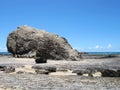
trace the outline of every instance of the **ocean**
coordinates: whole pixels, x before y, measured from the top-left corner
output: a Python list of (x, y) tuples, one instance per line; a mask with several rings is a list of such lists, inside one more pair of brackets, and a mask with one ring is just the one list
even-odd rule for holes
[[(104, 55), (112, 55), (110, 54), (115, 55), (116, 55), (120, 54), (120, 52), (88, 52), (86, 53), (91, 54)], [(6, 52), (0, 52), (0, 55), (8, 55), (12, 53)]]
[(0, 55), (10, 55), (12, 53), (6, 52), (0, 52)]
[(120, 53), (120, 52), (88, 52), (86, 53), (91, 54), (104, 55), (119, 55)]

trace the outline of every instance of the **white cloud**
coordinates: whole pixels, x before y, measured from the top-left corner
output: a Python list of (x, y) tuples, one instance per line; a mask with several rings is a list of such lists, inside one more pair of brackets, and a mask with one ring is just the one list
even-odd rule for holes
[(100, 49), (98, 50), (108, 49), (112, 48), (112, 45), (110, 44), (106, 45), (108, 46), (97, 45), (93, 47), (88, 47), (89, 50), (97, 50)]
[(104, 47), (100, 45), (97, 45), (93, 47), (88, 47), (88, 49), (92, 50), (99, 49), (103, 49)]
[(7, 52), (7, 48), (4, 48), (0, 47), (0, 52)]
[(97, 49), (101, 49), (105, 47), (98, 45), (97, 45), (93, 48)]
[(109, 43), (107, 47), (108, 49), (112, 48), (112, 45), (110, 44)]
[(107, 44), (109, 45), (96, 45), (92, 47), (91, 47), (86, 48), (88, 47), (85, 48), (75, 47), (73, 48), (79, 51), (108, 51), (112, 48), (112, 44)]
[(75, 49), (79, 51), (84, 51), (84, 49), (79, 47), (73, 47), (73, 49)]

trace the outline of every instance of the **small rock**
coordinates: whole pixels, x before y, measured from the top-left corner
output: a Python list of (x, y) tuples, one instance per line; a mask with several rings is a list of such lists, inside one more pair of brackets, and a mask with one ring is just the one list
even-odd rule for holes
[(39, 57), (36, 59), (35, 58), (35, 62), (38, 64), (39, 63), (47, 63), (47, 59), (43, 59)]
[(4, 71), (6, 66), (0, 66), (0, 71)]
[(18, 71), (17, 74), (22, 74), (26, 72), (23, 71)]
[(48, 71), (44, 69), (38, 69), (34, 71), (38, 74), (49, 74), (49, 71)]
[(118, 69), (117, 71), (106, 69), (108, 70), (105, 70), (101, 71), (103, 77), (120, 77), (120, 74)]
[(46, 70), (50, 72), (56, 72), (56, 67), (47, 67)]
[(0, 66), (0, 71), (2, 71), (6, 73), (16, 72), (15, 71), (15, 67), (11, 66)]
[(4, 68), (4, 72), (7, 73), (15, 72), (15, 67), (9, 66)]

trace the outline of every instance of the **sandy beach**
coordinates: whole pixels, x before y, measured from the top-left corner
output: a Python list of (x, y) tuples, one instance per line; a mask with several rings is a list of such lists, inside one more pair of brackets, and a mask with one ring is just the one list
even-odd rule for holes
[[(73, 73), (74, 70), (79, 70), (87, 68), (96, 67), (96, 66), (101, 67), (99, 66), (103, 67), (103, 66), (115, 68), (120, 68), (120, 59), (119, 57), (115, 58), (103, 59), (85, 59), (81, 61), (66, 61), (62, 60), (58, 61), (54, 60), (48, 60), (47, 63), (39, 64), (35, 64), (35, 62), (33, 58), (16, 58), (8, 56), (1, 56), (0, 59), (0, 66), (6, 66), (6, 67), (10, 66), (15, 68), (15, 70), (14, 72), (6, 73), (2, 71), (0, 71), (0, 90), (62, 90), (60, 89), (67, 90), (119, 90), (120, 88), (120, 78), (118, 77), (101, 77), (101, 73), (99, 72), (94, 73), (94, 77), (90, 77), (86, 74), (79, 76), (81, 75), (77, 75), (77, 73)], [(47, 69), (51, 68), (52, 67), (56, 68), (56, 71), (51, 73), (47, 74), (36, 73), (36, 70), (42, 69), (42, 70), (47, 68)]]
[(120, 44), (119, 40), (120, 34), (120, 0), (0, 0), (0, 8), (1, 14), (0, 19), (1, 23), (0, 32), (0, 90), (120, 90)]

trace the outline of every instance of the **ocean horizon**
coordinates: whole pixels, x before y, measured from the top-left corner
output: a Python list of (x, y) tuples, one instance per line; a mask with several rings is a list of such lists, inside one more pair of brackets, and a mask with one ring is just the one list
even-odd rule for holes
[(9, 52), (0, 52), (0, 55), (8, 55), (12, 53)]
[(86, 53), (91, 54), (104, 55), (110, 55), (113, 54), (111, 55), (115, 54), (113, 55), (120, 54), (120, 52), (88, 52)]
[[(87, 52), (85, 53), (91, 54), (104, 55), (110, 55), (113, 54), (111, 55), (115, 54), (113, 55), (120, 54), (120, 52)], [(0, 52), (0, 55), (8, 55), (12, 53), (9, 52)]]

